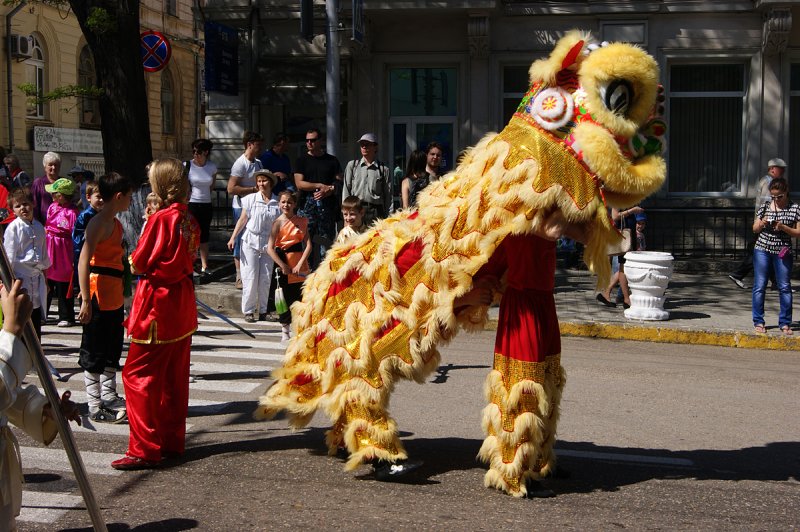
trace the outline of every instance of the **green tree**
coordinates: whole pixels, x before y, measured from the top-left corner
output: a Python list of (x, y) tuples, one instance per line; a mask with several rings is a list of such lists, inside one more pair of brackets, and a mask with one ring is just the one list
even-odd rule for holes
[(98, 85), (103, 92), (99, 99), (99, 106), (106, 171), (115, 171), (132, 179), (137, 187), (129, 211), (120, 215), (129, 252), (136, 246), (143, 222), (145, 192), (139, 186), (146, 181), (145, 168), (152, 160), (152, 149), (150, 135), (146, 88), (141, 60), (140, 35), (140, 0), (68, 0), (94, 57)]
[[(48, 101), (88, 94), (98, 97), (106, 172), (115, 171), (130, 178), (137, 189), (128, 212), (119, 215), (125, 231), (125, 239), (131, 248), (136, 244), (143, 221), (144, 203), (144, 191), (140, 187), (146, 180), (145, 168), (152, 160), (147, 98), (140, 48), (140, 0), (33, 0), (33, 2), (62, 9), (72, 9), (94, 58), (98, 88), (59, 87), (47, 94), (36, 96)], [(36, 89), (23, 85), (19, 88), (29, 97)], [(25, 0), (3, 0), (4, 5), (15, 5)]]
[[(31, 0), (32, 2), (63, 9), (72, 9), (94, 58), (98, 88), (85, 88), (74, 86), (60, 87), (44, 95), (35, 95), (35, 89), (21, 84), (20, 89), (27, 95), (48, 101), (88, 94), (98, 97), (106, 172), (116, 171), (131, 178), (138, 188), (145, 180), (145, 168), (152, 158), (146, 88), (140, 50), (140, 0)], [(29, 2), (26, 0), (1, 0), (6, 6)]]
[(131, 178), (139, 186), (145, 181), (145, 168), (152, 158), (146, 88), (141, 60), (140, 43), (140, 0), (69, 0), (68, 3), (76, 17), (94, 58), (98, 87), (103, 90), (99, 98), (99, 105), (106, 171), (116, 171)]

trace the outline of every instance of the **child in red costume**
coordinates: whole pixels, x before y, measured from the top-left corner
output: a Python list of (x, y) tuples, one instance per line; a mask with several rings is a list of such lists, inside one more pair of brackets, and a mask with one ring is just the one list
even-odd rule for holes
[(183, 175), (183, 165), (176, 159), (160, 159), (151, 163), (148, 175), (152, 190), (161, 198), (163, 207), (147, 219), (147, 225), (130, 260), (133, 273), (142, 276), (137, 286), (127, 324), (131, 341), (123, 375), (130, 428), (129, 447), (125, 456), (111, 463), (113, 468), (127, 470), (157, 467), (163, 460), (180, 456), (185, 448), (185, 426), (188, 409), (191, 336), (197, 328), (196, 304), (192, 280), (193, 262), (199, 246), (199, 224), (189, 213), (187, 206), (189, 183)]

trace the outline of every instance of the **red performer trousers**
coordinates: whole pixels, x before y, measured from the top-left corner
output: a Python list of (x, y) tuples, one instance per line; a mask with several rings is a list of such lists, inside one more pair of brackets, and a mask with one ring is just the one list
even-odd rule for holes
[(131, 343), (122, 374), (126, 397), (127, 411), (130, 428), (128, 455), (157, 463), (164, 453), (183, 453), (185, 446), (185, 428), (188, 409), (189, 387), (189, 372), (191, 336), (177, 342), (162, 344), (147, 344)]

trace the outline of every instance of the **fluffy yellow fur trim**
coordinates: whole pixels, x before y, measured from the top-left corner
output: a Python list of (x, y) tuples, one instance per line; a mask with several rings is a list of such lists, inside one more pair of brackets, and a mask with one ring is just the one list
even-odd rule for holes
[[(644, 51), (634, 46), (615, 42), (589, 54), (581, 63), (578, 74), (581, 85), (586, 93), (587, 105), (594, 118), (614, 134), (631, 137), (647, 119), (652, 111), (657, 93), (659, 70), (656, 61)], [(618, 79), (623, 79), (629, 82), (633, 90), (629, 106), (625, 114), (617, 114), (608, 109), (601, 98), (601, 88)]]
[(503, 383), (503, 376), (497, 371), (492, 371), (487, 378), (484, 391), (490, 403), (484, 408), (482, 425), (487, 435), (478, 454), (479, 459), (490, 465), (485, 477), (485, 486), (499, 489), (515, 496), (522, 496), (526, 494), (525, 479), (548, 475), (555, 467), (555, 454), (551, 451), (555, 441), (561, 395), (565, 381), (565, 375), (561, 367), (558, 375), (546, 374), (544, 382), (540, 383), (525, 380), (515, 384), (507, 391)]
[(575, 30), (571, 30), (564, 35), (556, 44), (553, 50), (547, 58), (539, 59), (532, 64), (529, 70), (529, 75), (531, 83), (538, 81), (542, 81), (547, 85), (554, 85), (556, 81), (556, 76), (563, 68), (563, 64), (567, 54), (571, 52), (576, 45), (583, 41), (575, 63), (571, 66), (572, 70), (577, 70), (578, 66), (583, 59), (583, 51), (590, 42), (592, 36), (587, 32), (583, 32)]
[[(352, 401), (375, 410), (385, 409), (397, 378), (422, 382), (439, 365), (438, 345), (448, 342), (460, 327), (479, 328), (487, 321), (486, 308), (470, 308), (455, 317), (453, 302), (472, 288), (472, 279), (507, 235), (536, 233), (553, 210), (559, 210), (569, 222), (582, 225), (588, 237), (583, 258), (598, 277), (599, 284), (605, 284), (611, 272), (605, 246), (621, 237), (607, 217), (605, 197), (639, 198), (656, 190), (663, 180), (663, 161), (654, 156), (633, 162), (624, 158), (612, 133), (600, 120), (576, 131), (587, 160), (581, 161), (574, 147), (524, 117), (516, 116), (500, 134), (489, 134), (466, 153), (458, 168), (419, 194), (417, 211), (400, 211), (349, 242), (335, 245), (304, 285), (303, 299), (292, 306), (294, 336), (288, 347), (283, 366), (272, 373), (276, 381), (261, 399), (255, 417), (267, 418), (286, 410), (292, 427), (304, 426), (320, 407), (336, 422)], [(581, 71), (584, 34), (568, 34), (545, 63), (532, 67), (532, 75), (556, 77), (568, 58), (570, 75)], [(550, 402), (548, 389), (525, 384), (519, 393), (534, 394)], [(522, 417), (519, 422), (530, 432), (541, 431), (542, 421)], [(350, 416), (343, 436), (346, 441), (353, 425), (361, 423)], [(379, 451), (359, 451), (360, 458)], [(542, 401), (544, 410), (553, 407)]]

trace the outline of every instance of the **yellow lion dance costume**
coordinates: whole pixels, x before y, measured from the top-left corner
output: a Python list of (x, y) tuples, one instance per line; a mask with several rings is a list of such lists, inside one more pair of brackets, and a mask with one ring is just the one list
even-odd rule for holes
[[(292, 427), (304, 427), (321, 407), (334, 423), (325, 438), (331, 455), (344, 446), (349, 453), (348, 471), (368, 462), (397, 462), (407, 459), (395, 422), (387, 412), (390, 394), (398, 377), (423, 382), (441, 363), (437, 345), (450, 340), (459, 328), (481, 329), (487, 321), (487, 307), (469, 307), (455, 316), (454, 300), (473, 289), (473, 277), (507, 236), (531, 234), (541, 226), (545, 217), (558, 209), (571, 224), (581, 224), (587, 237), (584, 260), (604, 285), (610, 273), (607, 245), (621, 239), (608, 218), (607, 206), (630, 207), (662, 186), (666, 166), (659, 154), (663, 124), (652, 116), (658, 94), (658, 66), (647, 53), (629, 44), (590, 45), (588, 35), (572, 31), (560, 39), (550, 57), (534, 62), (530, 69), (531, 88), (503, 132), (488, 135), (468, 151), (456, 169), (421, 193), (417, 211), (400, 211), (350, 242), (333, 247), (320, 267), (306, 281), (302, 300), (292, 307), (294, 332), (282, 367), (273, 371), (274, 383), (262, 398), (254, 416), (264, 420), (286, 410)], [(488, 377), (484, 428), (488, 434), (479, 456), (490, 464), (485, 483), (518, 497), (526, 495), (526, 480), (553, 473), (556, 459), (552, 451), (561, 393), (565, 380), (559, 356), (549, 357), (544, 367), (525, 368), (510, 375), (499, 375), (496, 367)]]

